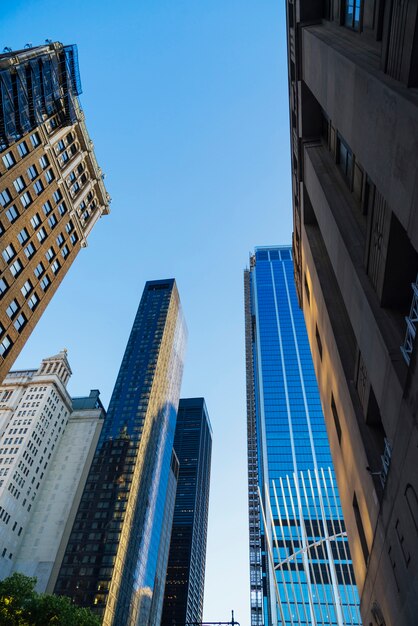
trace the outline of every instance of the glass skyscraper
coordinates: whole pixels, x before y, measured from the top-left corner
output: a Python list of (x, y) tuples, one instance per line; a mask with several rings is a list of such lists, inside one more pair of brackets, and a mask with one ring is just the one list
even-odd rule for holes
[(161, 626), (183, 626), (187, 623), (202, 622), (203, 607), (210, 478), (212, 439), (212, 431), (204, 398), (180, 399), (175, 435), (174, 448), (180, 464), (172, 530)]
[(332, 626), (360, 625), (359, 602), (329, 447), (303, 315), (298, 305), (294, 283), (291, 247), (257, 248), (250, 260), (250, 269), (244, 272), (246, 341), (248, 455), (250, 550), (251, 626), (299, 626), (303, 625)]
[(158, 626), (160, 621), (174, 500), (177, 460), (172, 451), (183, 366), (185, 327), (177, 288), (174, 279), (146, 282), (113, 392), (105, 421), (66, 551), (55, 589), (56, 593), (70, 596), (76, 604), (93, 608), (102, 618), (104, 626)]

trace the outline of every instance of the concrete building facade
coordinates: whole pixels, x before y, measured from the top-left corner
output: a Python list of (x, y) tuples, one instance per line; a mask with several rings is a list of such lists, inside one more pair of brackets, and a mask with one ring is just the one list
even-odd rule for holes
[(59, 43), (50, 43), (42, 46), (0, 54), (0, 321), (0, 380), (5, 377), (80, 249), (87, 245), (87, 236), (99, 218), (109, 212), (110, 198), (104, 186), (102, 173), (97, 163), (92, 142), (88, 134), (78, 97), (81, 92), (76, 46), (64, 46)]
[(293, 252), (298, 299), (305, 315), (360, 596), (363, 621), (368, 626), (405, 626), (415, 623), (418, 612), (418, 461), (418, 379), (415, 337), (418, 320), (418, 108), (417, 3), (396, 0), (296, 1), (287, 3), (288, 54), (294, 227)]
[(37, 577), (37, 591), (44, 591), (53, 589), (53, 569), (62, 556), (75, 515), (103, 422), (104, 412), (97, 390), (92, 391), (89, 397), (71, 399), (66, 389), (71, 373), (65, 350), (57, 355), (44, 359), (37, 370), (13, 371), (8, 374), (0, 387), (0, 575), (3, 579), (15, 571)]
[(99, 391), (93, 389), (88, 397), (71, 398), (72, 410), (47, 472), (43, 486), (35, 502), (32, 515), (13, 566), (12, 571), (20, 572), (37, 578), (36, 591), (52, 593), (84, 487), (106, 414), (99, 398)]

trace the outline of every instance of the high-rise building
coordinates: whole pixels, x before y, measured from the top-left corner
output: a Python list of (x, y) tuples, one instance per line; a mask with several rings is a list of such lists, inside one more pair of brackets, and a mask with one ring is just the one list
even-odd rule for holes
[(51, 43), (41, 46), (0, 54), (0, 300), (0, 381), (5, 377), (80, 249), (86, 246), (86, 238), (100, 216), (109, 212), (110, 199), (104, 187), (102, 172), (98, 166), (84, 120), (78, 97), (81, 92), (76, 45), (64, 46), (59, 43)]
[(298, 305), (293, 279), (293, 267), (290, 247), (257, 248), (250, 260), (250, 269), (244, 272), (246, 347), (250, 556), (251, 626), (335, 625), (340, 626), (360, 624), (359, 601), (334, 473), (324, 420), (303, 317)]
[(91, 390), (88, 397), (71, 398), (72, 409), (61, 438), (56, 448), (46, 472), (43, 486), (37, 497), (32, 510), (32, 515), (22, 538), (22, 542), (14, 560), (13, 571), (36, 577), (36, 591), (52, 593), (84, 487), (103, 424), (105, 412), (97, 390)]
[(212, 431), (204, 398), (180, 399), (174, 442), (174, 448), (179, 460), (179, 474), (172, 529), (161, 626), (183, 626), (187, 623), (202, 622), (203, 608), (209, 497), (212, 438)]
[(418, 621), (418, 561), (412, 556), (418, 553), (418, 481), (417, 458), (418, 432), (418, 387), (416, 333), (418, 321), (418, 210), (417, 206), (418, 68), (417, 5), (411, 2), (363, 0), (316, 2), (309, 0), (287, 2), (288, 53), (294, 224), (293, 248), (298, 299), (304, 313), (320, 392), (360, 596), (363, 621), (368, 625), (405, 626)]
[(90, 607), (103, 618), (103, 626), (158, 625), (160, 621), (165, 572), (168, 556), (168, 538), (174, 503), (173, 485), (176, 461), (172, 454), (185, 346), (185, 327), (177, 288), (174, 279), (147, 282), (141, 299), (116, 382), (101, 435), (67, 547), (55, 589), (56, 593), (70, 596), (76, 604)]
[(45, 591), (62, 542), (68, 529), (69, 521), (75, 514), (103, 421), (104, 411), (99, 399), (99, 392), (94, 390), (81, 408), (79, 399), (71, 400), (66, 388), (71, 372), (65, 350), (57, 355), (44, 359), (37, 370), (13, 371), (7, 375), (0, 387), (0, 578), (6, 577), (14, 571), (37, 576), (37, 589)]

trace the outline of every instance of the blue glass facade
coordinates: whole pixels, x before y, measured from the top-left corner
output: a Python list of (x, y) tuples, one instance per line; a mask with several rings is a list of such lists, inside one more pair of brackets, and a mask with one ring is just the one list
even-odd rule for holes
[(257, 248), (245, 276), (249, 495), (250, 529), (251, 626), (279, 624), (285, 626), (318, 624), (343, 626), (360, 624), (359, 602), (334, 474), (328, 440), (303, 315), (298, 305), (293, 276), (293, 267), (290, 247)]
[(92, 607), (103, 619), (103, 624), (115, 626), (119, 624), (157, 626), (160, 622), (165, 569), (168, 555), (167, 520), (171, 520), (172, 507), (167, 505), (167, 498), (173, 500), (172, 475), (172, 453), (185, 345), (185, 327), (175, 280), (147, 282), (126, 348), (98, 445), (63, 561), (55, 591), (69, 596), (78, 604)]
[(212, 432), (205, 402), (203, 398), (180, 399), (175, 436), (174, 446), (180, 465), (168, 564), (161, 626), (183, 626), (187, 623), (193, 623), (202, 621), (206, 552), (212, 441)]

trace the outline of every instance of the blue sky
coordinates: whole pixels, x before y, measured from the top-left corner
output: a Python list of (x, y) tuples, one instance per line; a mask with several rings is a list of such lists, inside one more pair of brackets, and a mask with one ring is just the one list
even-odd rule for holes
[(241, 626), (249, 624), (244, 325), (242, 272), (255, 245), (290, 244), (292, 225), (284, 3), (274, 0), (142, 0), (118, 2), (106, 0), (74, 0), (64, 3), (53, 0), (16, 0), (3, 3), (0, 30), (0, 47), (22, 48), (25, 43), (42, 44), (46, 38), (78, 44), (83, 93), (81, 100), (99, 163), (107, 175), (105, 183), (112, 197), (111, 214), (100, 221), (90, 235), (88, 249), (82, 250), (15, 365), (35, 368), (41, 359), (66, 347), (73, 372), (69, 392), (78, 396), (98, 387), (107, 406), (145, 280), (176, 277), (190, 334), (182, 390), (183, 397), (205, 396), (214, 432), (211, 493), (204, 617), (208, 620), (229, 620), (232, 607)]

